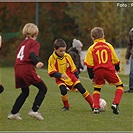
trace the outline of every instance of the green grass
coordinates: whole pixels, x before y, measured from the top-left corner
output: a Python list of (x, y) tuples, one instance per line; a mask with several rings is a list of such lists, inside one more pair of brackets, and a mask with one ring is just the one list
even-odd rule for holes
[[(36, 88), (30, 85), (30, 94), (20, 111), (21, 116), (23, 119), (22, 121), (10, 120), (6, 119), (9, 112), (10, 112), (16, 98), (20, 93), (20, 89), (15, 89), (14, 78), (14, 68), (1, 68), (1, 83), (5, 86), (5, 90), (0, 96), (0, 131), (133, 131), (133, 94), (129, 93), (124, 93), (123, 97), (119, 106), (120, 110), (120, 115), (116, 115), (112, 113), (112, 111), (110, 107), (113, 99), (114, 98), (115, 86), (111, 86), (107, 84), (102, 88), (101, 97), (105, 99), (107, 103), (107, 107), (106, 111), (99, 114), (94, 114), (87, 103), (79, 92), (68, 92), (69, 97), (69, 101), (71, 106), (70, 110), (63, 113), (61, 109), (63, 105), (61, 101), (60, 92), (55, 82), (55, 78), (50, 78), (47, 74), (47, 70), (38, 70), (39, 75), (40, 75), (48, 87), (48, 91), (39, 111), (43, 114), (44, 120), (40, 121), (34, 119), (28, 116), (28, 113), (31, 108), (34, 98), (37, 92)], [(92, 94), (93, 90), (93, 87), (90, 81), (86, 72), (82, 72), (80, 76), (81, 77), (81, 81), (84, 87)], [(129, 77), (127, 76), (120, 76), (122, 80), (125, 85), (124, 89), (128, 89), (128, 85)]]

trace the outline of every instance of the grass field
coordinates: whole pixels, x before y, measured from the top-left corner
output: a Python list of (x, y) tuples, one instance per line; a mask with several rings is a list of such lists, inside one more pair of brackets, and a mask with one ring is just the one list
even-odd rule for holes
[[(63, 112), (61, 109), (63, 105), (62, 104), (59, 90), (55, 83), (54, 78), (50, 78), (47, 74), (47, 70), (42, 69), (37, 71), (42, 78), (48, 87), (48, 91), (44, 101), (39, 111), (41, 112), (44, 119), (43, 121), (39, 121), (32, 118), (28, 116), (28, 113), (31, 108), (34, 98), (37, 92), (37, 89), (30, 85), (30, 94), (25, 103), (20, 111), (20, 114), (23, 120), (22, 121), (12, 120), (7, 120), (7, 116), (11, 109), (13, 104), (20, 92), (20, 89), (15, 90), (14, 77), (14, 68), (1, 68), (1, 83), (5, 86), (5, 90), (0, 96), (0, 131), (88, 131), (86, 132), (93, 131), (133, 131), (133, 93), (124, 93), (123, 97), (119, 106), (120, 114), (118, 115), (113, 114), (110, 107), (113, 99), (115, 90), (115, 86), (110, 86), (107, 84), (102, 88), (101, 97), (105, 99), (107, 103), (107, 107), (106, 111), (99, 114), (94, 114), (87, 103), (79, 92), (68, 92), (69, 97), (69, 101), (71, 106), (69, 111)], [(93, 90), (93, 87), (90, 81), (86, 72), (82, 72), (80, 76), (81, 77), (81, 81), (84, 87), (92, 94)], [(125, 86), (125, 90), (128, 89), (128, 85), (129, 77), (127, 76), (120, 76)]]

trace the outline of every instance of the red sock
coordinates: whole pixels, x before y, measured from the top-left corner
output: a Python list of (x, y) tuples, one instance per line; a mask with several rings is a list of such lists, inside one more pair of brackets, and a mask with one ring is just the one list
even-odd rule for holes
[(64, 107), (69, 107), (70, 106), (68, 100), (64, 101), (63, 102)]
[(113, 103), (115, 104), (119, 104), (123, 94), (123, 87), (119, 86), (120, 87), (116, 87), (118, 88), (116, 89)]
[(88, 92), (87, 90), (84, 94), (82, 94), (85, 99), (89, 104), (92, 109), (93, 106), (93, 100), (89, 93)]
[(61, 95), (62, 99), (62, 100), (64, 107), (69, 107), (70, 106), (68, 100), (68, 94), (64, 95)]
[(100, 98), (100, 92), (98, 91), (94, 91), (93, 94), (94, 104), (94, 108), (100, 108), (99, 100)]

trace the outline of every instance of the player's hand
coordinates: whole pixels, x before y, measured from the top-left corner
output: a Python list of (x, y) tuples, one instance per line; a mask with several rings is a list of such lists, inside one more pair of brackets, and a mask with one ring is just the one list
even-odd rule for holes
[(44, 64), (41, 62), (39, 62), (36, 64), (36, 68), (40, 69)]
[(61, 78), (66, 79), (68, 79), (68, 76), (66, 74), (62, 74), (61, 77)]
[(95, 84), (95, 79), (93, 79), (95, 78), (91, 79), (92, 84)]

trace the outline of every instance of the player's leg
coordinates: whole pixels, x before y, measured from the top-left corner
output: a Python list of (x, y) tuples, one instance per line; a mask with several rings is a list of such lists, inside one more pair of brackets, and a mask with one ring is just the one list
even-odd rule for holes
[(123, 95), (123, 93), (124, 91), (122, 82), (118, 74), (117, 73), (112, 71), (113, 72), (108, 71), (108, 75), (106, 77), (107, 82), (110, 84), (114, 84), (116, 87), (116, 89), (114, 97), (111, 108), (113, 109), (113, 113), (115, 114), (119, 114), (119, 111), (118, 106), (120, 102)]
[(101, 88), (98, 88), (94, 87), (93, 95), (93, 99), (94, 101), (93, 100), (94, 104), (93, 105), (94, 109), (94, 113), (100, 113), (100, 102), (99, 104), (100, 96)]
[(38, 88), (38, 92), (36, 96), (33, 104), (32, 109), (34, 112), (38, 111), (38, 110), (41, 105), (41, 104), (43, 101), (47, 92), (47, 87), (43, 81), (42, 81), (37, 84), (33, 86), (36, 86)]
[(8, 118), (9, 119), (16, 119), (20, 120), (23, 118), (20, 117), (18, 112), (19, 112), (26, 99), (29, 95), (29, 87), (25, 87), (27, 88), (21, 88), (22, 92), (21, 93), (17, 98), (12, 108), (11, 113), (9, 113)]
[(77, 88), (80, 93), (81, 93), (84, 98), (89, 104), (92, 109), (93, 107), (93, 101), (91, 96), (87, 90), (83, 87), (81, 83), (79, 83), (75, 85), (74, 88)]
[(69, 106), (70, 106), (68, 101), (68, 97), (67, 90), (65, 85), (61, 84), (59, 87), (60, 89), (61, 97), (63, 104), (62, 112), (63, 111), (69, 110)]
[(119, 114), (119, 111), (118, 106), (120, 103), (121, 99), (123, 95), (124, 89), (123, 88), (123, 84), (119, 85), (118, 86), (117, 84), (116, 89), (113, 102), (111, 107), (113, 110), (114, 115), (115, 114)]
[(34, 84), (34, 86), (38, 88), (38, 92), (34, 100), (34, 102), (32, 108), (32, 109), (29, 113), (30, 116), (35, 118), (39, 120), (43, 120), (43, 118), (39, 112), (38, 111), (44, 99), (47, 92), (47, 87), (43, 81), (39, 82), (38, 84)]

